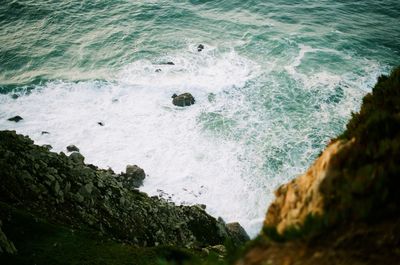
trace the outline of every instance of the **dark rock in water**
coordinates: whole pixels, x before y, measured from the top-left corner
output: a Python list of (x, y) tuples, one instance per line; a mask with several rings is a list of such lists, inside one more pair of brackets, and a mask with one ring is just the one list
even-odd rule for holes
[(162, 71), (162, 70), (158, 68), (158, 69), (155, 70), (156, 73), (157, 71), (157, 73)]
[(129, 165), (126, 167), (126, 171), (125, 173), (121, 173), (122, 182), (124, 183), (126, 187), (132, 189), (134, 188), (138, 188), (143, 185), (143, 181), (145, 178), (145, 173), (143, 169), (142, 169), (136, 165)]
[(69, 156), (72, 160), (72, 161), (78, 164), (82, 164), (84, 163), (84, 159), (85, 159), (83, 155), (78, 152), (74, 152)]
[(19, 97), (20, 96), (16, 94), (12, 94), (11, 97), (13, 99), (18, 99)]
[(46, 134), (50, 134), (50, 133), (46, 131), (42, 131), (41, 133), (42, 135)]
[(185, 93), (172, 98), (173, 100), (172, 102), (174, 105), (182, 107), (189, 106), (195, 103), (195, 100), (193, 96), (189, 93)]
[(174, 99), (175, 98), (178, 96), (175, 92), (174, 94), (170, 97)]
[(51, 150), (53, 147), (51, 145), (46, 144), (44, 145), (41, 146), (47, 149), (47, 150)]
[(68, 147), (66, 148), (68, 152), (79, 152), (79, 148), (74, 145), (68, 145), (70, 146), (66, 146)]
[(163, 62), (159, 64), (161, 65), (175, 65), (174, 62), (170, 61), (166, 62)]
[(8, 119), (8, 121), (11, 121), (18, 122), (24, 119), (22, 117), (17, 115), (18, 116), (14, 116), (14, 117)]
[(234, 244), (239, 246), (240, 245), (244, 244), (245, 242), (250, 240), (249, 236), (248, 235), (244, 229), (239, 223), (235, 222), (231, 223), (226, 224), (226, 226), (228, 233), (233, 241)]
[(104, 126), (104, 124), (105, 123), (101, 122), (96, 123), (101, 126)]
[(198, 52), (200, 52), (204, 49), (204, 45), (202, 44), (200, 44), (200, 46), (199, 44), (197, 48)]

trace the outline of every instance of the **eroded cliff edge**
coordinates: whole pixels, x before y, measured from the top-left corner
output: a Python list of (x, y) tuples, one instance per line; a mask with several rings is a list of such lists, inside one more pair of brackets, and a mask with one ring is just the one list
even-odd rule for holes
[(275, 191), (276, 198), (269, 208), (264, 223), (263, 232), (247, 251), (245, 257), (240, 260), (239, 264), (380, 264), (388, 263), (394, 264), (400, 260), (400, 66), (388, 76), (380, 76), (372, 92), (364, 97), (359, 113), (353, 114), (345, 132), (331, 142), (306, 173), (283, 185)]

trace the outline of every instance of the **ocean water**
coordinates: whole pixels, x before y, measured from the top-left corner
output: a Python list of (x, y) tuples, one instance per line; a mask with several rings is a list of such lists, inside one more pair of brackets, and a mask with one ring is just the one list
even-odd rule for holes
[[(0, 130), (11, 129), (29, 136), (38, 144), (51, 144), (56, 152), (66, 152), (65, 147), (70, 144), (77, 145), (88, 162), (120, 172), (129, 164), (137, 164), (146, 170), (147, 177), (141, 190), (153, 195), (159, 195), (179, 204), (205, 204), (209, 213), (228, 222), (239, 221), (251, 236), (255, 236), (261, 227), (268, 205), (272, 201), (274, 189), (305, 171), (331, 138), (341, 133), (352, 111), (357, 111), (364, 95), (370, 91), (377, 77), (400, 63), (400, 1), (336, 1), (330, 0), (272, 1), (174, 1), (152, 0), (143, 1), (101, 0), (92, 1), (40, 0), (2, 1), (0, 10)], [(171, 94), (189, 92), (196, 98), (196, 105), (184, 108), (171, 105)], [(18, 114), (25, 119), (17, 124), (6, 120)], [(197, 52), (200, 43), (206, 47), (203, 51)]]

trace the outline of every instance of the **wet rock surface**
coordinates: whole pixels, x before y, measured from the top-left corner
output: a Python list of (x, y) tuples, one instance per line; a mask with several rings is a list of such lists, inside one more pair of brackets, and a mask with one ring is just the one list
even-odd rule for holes
[(17, 116), (12, 117), (8, 119), (8, 121), (12, 121), (17, 123), (18, 122), (24, 119), (22, 117), (17, 115)]
[[(171, 245), (190, 247), (199, 247), (222, 244), (226, 239), (232, 239), (225, 224), (208, 215), (201, 207), (193, 206), (178, 206), (157, 197), (150, 197), (146, 194), (126, 186), (125, 182), (121, 181), (122, 177), (111, 170), (98, 169), (96, 166), (84, 164), (83, 156), (76, 152), (67, 157), (63, 152), (59, 154), (50, 152), (47, 148), (35, 145), (32, 140), (13, 131), (0, 131), (0, 165), (2, 181), (0, 183), (0, 201), (55, 222), (78, 228), (90, 227), (102, 234), (140, 246)], [(142, 178), (145, 173), (139, 167), (130, 166), (125, 174)]]
[(195, 102), (195, 100), (193, 96), (189, 93), (185, 93), (178, 95), (174, 94), (172, 97), (173, 99), (172, 103), (177, 106), (183, 107), (193, 105)]
[(79, 148), (74, 145), (70, 145), (66, 147), (67, 151), (70, 152), (79, 152), (80, 151)]
[(144, 170), (136, 165), (127, 165), (125, 173), (121, 173), (121, 179), (127, 188), (138, 188), (143, 185), (143, 179), (144, 181), (146, 175), (145, 174)]
[(203, 44), (199, 44), (197, 48), (197, 51), (200, 52), (204, 49), (204, 45)]

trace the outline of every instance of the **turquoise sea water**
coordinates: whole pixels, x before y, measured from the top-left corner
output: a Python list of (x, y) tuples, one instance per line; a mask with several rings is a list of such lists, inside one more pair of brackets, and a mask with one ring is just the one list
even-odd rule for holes
[[(16, 1), (3, 0), (0, 9), (0, 129), (13, 129), (30, 136), (39, 144), (51, 144), (56, 152), (63, 151), (68, 144), (76, 144), (89, 162), (120, 171), (128, 164), (139, 164), (148, 174), (142, 191), (163, 196), (177, 203), (191, 204), (206, 203), (208, 212), (227, 221), (239, 221), (253, 237), (258, 231), (275, 188), (304, 171), (332, 138), (343, 130), (351, 112), (358, 110), (362, 97), (372, 88), (377, 76), (400, 64), (400, 1), (315, 1), (254, 1), (52, 1), (34, 0)], [(196, 97), (196, 105), (182, 109), (171, 105), (171, 94), (189, 92)], [(17, 124), (6, 120), (18, 114), (25, 119)], [(197, 52), (200, 43), (206, 47), (203, 51)], [(163, 65), (171, 60), (175, 65)], [(51, 132), (42, 136), (41, 131)]]

